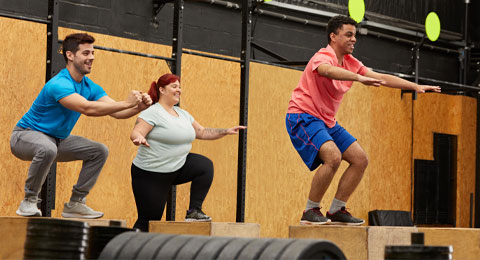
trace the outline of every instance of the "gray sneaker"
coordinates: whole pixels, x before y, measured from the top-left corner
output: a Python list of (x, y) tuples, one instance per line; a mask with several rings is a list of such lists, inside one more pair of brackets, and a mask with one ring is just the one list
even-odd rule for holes
[(347, 208), (343, 207), (341, 209), (336, 212), (332, 214), (328, 212), (327, 213), (327, 217), (331, 220), (332, 224), (339, 225), (361, 225), (365, 223), (366, 222), (362, 219), (353, 217), (346, 209)]
[(37, 204), (42, 200), (35, 197), (30, 197), (21, 201), (20, 205), (16, 212), (17, 215), (24, 216), (42, 216), (41, 210), (37, 208)]
[(186, 215), (185, 220), (187, 222), (209, 222), (211, 221), (211, 217), (210, 217), (204, 213), (201, 209), (191, 209), (193, 210), (188, 210)]
[(306, 211), (304, 211), (300, 222), (301, 225), (321, 225), (326, 224), (330, 222), (330, 219), (326, 218), (321, 212), (319, 207), (315, 207)]
[(74, 202), (70, 201), (70, 202), (64, 204), (64, 208), (62, 213), (62, 217), (67, 218), (80, 218), (93, 219), (102, 217), (104, 214), (103, 212), (95, 211), (86, 205), (86, 201), (85, 198), (81, 200), (83, 201), (78, 202)]

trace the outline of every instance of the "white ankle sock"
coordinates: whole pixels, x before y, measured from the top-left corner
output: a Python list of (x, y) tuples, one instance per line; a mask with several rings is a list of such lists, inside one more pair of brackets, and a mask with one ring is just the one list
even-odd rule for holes
[(310, 200), (309, 198), (307, 201), (305, 212), (306, 211), (307, 211), (313, 208), (318, 207), (319, 207), (319, 202), (315, 202)]
[(332, 202), (331, 206), (328, 212), (331, 214), (333, 214), (342, 208), (346, 206), (346, 202), (339, 200), (335, 198), (334, 198)]

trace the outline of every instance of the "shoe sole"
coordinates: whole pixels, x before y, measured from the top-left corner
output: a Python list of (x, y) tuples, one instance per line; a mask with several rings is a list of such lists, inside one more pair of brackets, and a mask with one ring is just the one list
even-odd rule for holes
[(67, 218), (78, 218), (91, 219), (95, 219), (103, 217), (103, 214), (99, 215), (85, 215), (74, 213), (61, 213), (62, 217)]
[(330, 223), (332, 221), (328, 220), (325, 222), (313, 222), (305, 220), (301, 220), (300, 223), (300, 225), (326, 225)]
[(16, 214), (20, 216), (29, 217), (42, 216), (41, 212), (36, 212), (32, 214), (27, 213), (23, 213), (18, 210), (17, 209)]
[(211, 219), (200, 220), (196, 219), (185, 219), (185, 222), (211, 222)]
[(333, 225), (337, 225), (352, 226), (359, 226), (365, 223), (366, 222), (358, 223), (342, 222), (331, 222), (328, 224)]

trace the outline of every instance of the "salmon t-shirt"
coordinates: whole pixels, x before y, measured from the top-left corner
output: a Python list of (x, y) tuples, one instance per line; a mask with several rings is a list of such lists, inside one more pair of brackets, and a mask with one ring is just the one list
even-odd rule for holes
[(351, 88), (353, 81), (345, 81), (335, 80), (319, 75), (317, 69), (320, 64), (327, 64), (339, 67), (364, 76), (368, 69), (358, 60), (349, 54), (345, 55), (343, 60), (343, 64), (339, 65), (336, 55), (332, 47), (330, 45), (319, 50), (310, 60), (305, 69), (297, 86), (293, 91), (287, 113), (307, 113), (321, 119), (330, 128), (336, 125), (336, 121), (335, 116), (345, 93)]

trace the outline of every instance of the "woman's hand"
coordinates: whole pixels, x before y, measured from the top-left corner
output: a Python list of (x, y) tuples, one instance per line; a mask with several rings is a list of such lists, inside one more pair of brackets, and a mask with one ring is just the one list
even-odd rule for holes
[(133, 143), (137, 146), (142, 145), (146, 145), (144, 146), (150, 147), (150, 146), (147, 141), (144, 137), (140, 136), (141, 137), (138, 137), (132, 140)]
[(240, 132), (238, 131), (248, 128), (245, 126), (237, 126), (227, 129), (226, 130), (226, 134), (230, 135), (237, 134)]

